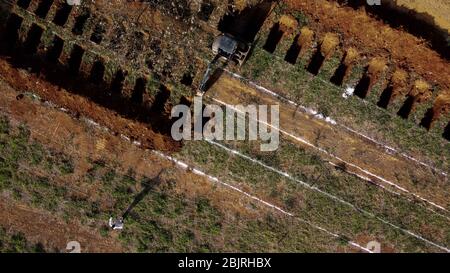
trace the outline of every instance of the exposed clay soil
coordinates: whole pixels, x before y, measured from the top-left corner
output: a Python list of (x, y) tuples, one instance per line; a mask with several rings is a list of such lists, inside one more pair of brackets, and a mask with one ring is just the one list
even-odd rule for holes
[(43, 78), (26, 70), (13, 67), (9, 62), (4, 59), (0, 59), (0, 73), (2, 78), (17, 90), (35, 93), (44, 99), (69, 110), (73, 115), (77, 116), (81, 115), (86, 116), (108, 128), (117, 134), (123, 134), (136, 140), (141, 142), (145, 147), (165, 151), (173, 151), (179, 149), (181, 144), (176, 142), (169, 136), (156, 133), (151, 129), (150, 125), (135, 121), (119, 116), (116, 112), (101, 106), (82, 96), (72, 94), (60, 87), (51, 84)]
[(415, 72), (432, 84), (440, 85), (442, 89), (446, 89), (450, 88), (450, 63), (427, 45), (426, 41), (420, 39), (404, 31), (392, 28), (381, 21), (369, 16), (367, 12), (363, 9), (354, 10), (352, 7), (340, 7), (337, 3), (324, 0), (307, 0), (303, 1), (287, 0), (289, 9), (302, 11), (311, 19), (309, 23), (311, 28), (320, 36), (327, 32), (334, 32), (339, 34), (344, 48), (354, 47), (358, 49), (363, 55), (371, 57), (383, 57), (390, 60), (391, 64), (401, 67), (410, 72)]
[[(269, 211), (266, 207), (255, 207), (251, 200), (238, 193), (223, 187), (217, 187), (206, 179), (191, 172), (180, 169), (171, 162), (155, 155), (150, 151), (134, 145), (127, 141), (85, 121), (77, 120), (59, 109), (31, 99), (29, 96), (21, 96), (10, 87), (2, 82), (0, 97), (0, 109), (2, 113), (7, 115), (14, 125), (25, 124), (30, 129), (31, 137), (44, 145), (48, 149), (60, 151), (71, 156), (75, 163), (74, 173), (61, 179), (55, 178), (53, 182), (63, 187), (68, 187), (69, 192), (79, 189), (86, 195), (88, 199), (97, 201), (102, 209), (107, 209), (113, 206), (112, 201), (99, 193), (99, 188), (104, 186), (100, 183), (87, 182), (81, 179), (92, 166), (92, 161), (101, 160), (105, 162), (119, 173), (125, 173), (131, 169), (138, 177), (153, 177), (163, 170), (167, 173), (164, 178), (175, 183), (174, 191), (185, 195), (187, 199), (194, 199), (200, 196), (205, 196), (226, 215), (240, 215), (246, 219), (257, 219)], [(82, 252), (112, 252), (135, 251), (131, 246), (124, 247), (117, 237), (120, 233), (112, 232), (106, 237), (100, 236), (100, 230), (105, 223), (92, 223), (84, 226), (73, 217), (68, 222), (62, 219), (61, 215), (51, 213), (41, 209), (34, 208), (20, 201), (15, 201), (5, 195), (0, 202), (0, 225), (13, 232), (21, 232), (30, 242), (43, 244), (47, 251), (64, 251), (68, 242), (75, 240), (81, 242)], [(137, 184), (135, 191), (141, 190)]]
[(391, 0), (389, 1), (400, 7), (406, 8), (414, 11), (423, 16), (430, 16), (433, 22), (436, 26), (446, 30), (450, 33), (450, 16), (449, 18), (450, 10), (450, 3), (446, 0), (423, 0), (419, 1), (415, 0)]

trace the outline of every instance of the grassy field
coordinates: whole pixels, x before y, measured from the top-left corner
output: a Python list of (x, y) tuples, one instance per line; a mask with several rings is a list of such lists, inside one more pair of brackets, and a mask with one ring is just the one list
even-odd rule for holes
[(13, 233), (7, 232), (4, 228), (0, 227), (0, 253), (41, 253), (46, 252), (42, 244), (35, 244), (28, 242), (24, 235), (20, 233)]
[[(268, 165), (289, 173), (295, 179), (290, 179), (242, 158), (231, 155), (223, 150), (204, 142), (187, 142), (178, 157), (193, 164), (231, 184), (236, 185), (295, 214), (294, 219), (274, 212), (263, 210), (256, 203), (244, 205), (245, 210), (255, 211), (255, 217), (248, 217), (237, 211), (227, 210), (214, 200), (214, 194), (193, 195), (179, 190), (177, 186), (178, 179), (169, 168), (159, 179), (141, 176), (132, 169), (124, 173), (118, 171), (113, 162), (91, 160), (91, 169), (78, 179), (85, 183), (101, 185), (94, 196), (86, 195), (85, 191), (68, 182), (77, 170), (77, 164), (71, 156), (44, 146), (31, 138), (27, 125), (10, 125), (8, 118), (2, 117), (0, 129), (0, 192), (32, 206), (48, 210), (61, 219), (79, 219), (82, 223), (95, 229), (104, 236), (109, 236), (111, 231), (105, 225), (109, 216), (122, 214), (142, 191), (146, 192), (143, 198), (132, 210), (127, 219), (127, 229), (119, 235), (119, 239), (129, 251), (156, 252), (195, 251), (203, 252), (254, 251), (310, 252), (315, 251), (341, 251), (346, 249), (346, 240), (355, 240), (362, 244), (374, 239), (381, 241), (385, 247), (399, 251), (436, 251), (436, 249), (360, 211), (364, 210), (399, 226), (418, 233), (431, 240), (447, 245), (450, 241), (447, 220), (431, 213), (421, 206), (412, 204), (404, 198), (391, 195), (356, 178), (329, 167), (317, 156), (284, 141), (277, 153), (261, 154), (256, 143), (222, 143)], [(5, 251), (16, 249), (27, 252), (34, 251), (34, 243), (26, 243), (16, 235), (3, 240), (8, 242)], [(300, 185), (300, 180), (305, 182), (355, 205), (356, 209)], [(304, 223), (305, 220), (339, 234), (339, 238), (334, 238)]]
[[(111, 231), (106, 225), (106, 221), (110, 216), (121, 215), (136, 199), (140, 200), (130, 212), (126, 220), (127, 227), (118, 237), (125, 249), (130, 251), (149, 252), (192, 252), (229, 252), (236, 251), (253, 252), (280, 251), (284, 252), (341, 251), (349, 251), (345, 238), (335, 238), (299, 220), (287, 217), (261, 207), (257, 204), (243, 200), (235, 202), (245, 205), (239, 210), (228, 210), (214, 199), (224, 199), (223, 189), (211, 188), (212, 194), (196, 194), (180, 191), (177, 178), (172, 170), (166, 169), (159, 179), (142, 176), (131, 169), (125, 173), (119, 173), (112, 162), (93, 160), (90, 170), (78, 179), (83, 181), (72, 181), (72, 174), (77, 171), (77, 163), (68, 155), (45, 147), (30, 138), (30, 133), (26, 125), (11, 125), (7, 117), (1, 117), (0, 154), (2, 159), (0, 163), (0, 193), (12, 197), (18, 202), (49, 211), (58, 218), (64, 219), (68, 222), (75, 219), (96, 230), (103, 236), (110, 236)], [(16, 251), (33, 252), (32, 243), (28, 249), (21, 236), (8, 237), (4, 251)], [(76, 187), (80, 182), (101, 185), (94, 196), (82, 188)]]
[[(207, 172), (231, 183), (236, 183), (279, 205), (302, 218), (339, 233), (348, 238), (356, 238), (363, 235), (378, 239), (389, 245), (395, 246), (397, 251), (427, 251), (429, 246), (388, 225), (382, 223), (379, 218), (386, 220), (400, 227), (405, 228), (441, 243), (448, 245), (450, 241), (447, 219), (432, 213), (422, 206), (412, 203), (405, 198), (388, 193), (355, 177), (330, 167), (316, 155), (312, 154), (282, 140), (282, 144), (279, 150), (273, 153), (263, 153), (259, 152), (257, 143), (247, 144), (241, 142), (221, 143), (228, 147), (232, 148), (247, 156), (258, 160), (265, 165), (292, 175), (290, 179), (276, 172), (244, 158), (232, 155), (220, 148), (206, 143), (190, 142), (184, 147), (181, 158), (201, 167)], [(339, 201), (318, 191), (324, 191), (344, 201)], [(307, 184), (319, 190), (312, 190), (301, 183)], [(433, 232), (428, 231), (433, 228)]]
[[(450, 143), (442, 137), (445, 118), (436, 124), (435, 128), (429, 132), (418, 125), (427, 106), (422, 106), (416, 113), (412, 114), (410, 120), (405, 120), (396, 115), (396, 107), (391, 107), (389, 111), (376, 106), (377, 99), (381, 92), (381, 87), (378, 83), (365, 102), (358, 97), (342, 98), (344, 88), (333, 85), (329, 80), (337, 67), (340, 59), (340, 54), (336, 53), (323, 67), (318, 76), (314, 77), (305, 69), (311, 55), (311, 51), (306, 57), (299, 59), (297, 65), (291, 65), (283, 60), (286, 50), (290, 45), (291, 39), (284, 39), (273, 56), (262, 48), (264, 41), (260, 40), (248, 62), (239, 71), (245, 76), (268, 88), (276, 91), (299, 104), (317, 109), (320, 113), (333, 118), (339, 122), (376, 139), (398, 148), (405, 152), (413, 154), (431, 161), (441, 168), (448, 169), (450, 161), (448, 159), (450, 147)], [(362, 74), (362, 66), (356, 66), (348, 82), (355, 84)], [(261, 34), (261, 38), (268, 35)]]

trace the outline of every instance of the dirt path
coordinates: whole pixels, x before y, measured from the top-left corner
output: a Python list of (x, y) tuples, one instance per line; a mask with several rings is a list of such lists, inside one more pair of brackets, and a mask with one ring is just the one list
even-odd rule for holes
[(333, 164), (345, 166), (346, 170), (367, 178), (377, 183), (385, 186), (399, 193), (410, 195), (414, 193), (417, 199), (427, 200), (430, 205), (441, 206), (445, 208), (449, 208), (449, 192), (445, 177), (433, 174), (430, 170), (396, 155), (390, 154), (380, 148), (376, 145), (331, 124), (298, 111), (293, 105), (281, 102), (277, 99), (267, 94), (263, 94), (228, 76), (223, 76), (208, 92), (208, 97), (213, 99), (217, 103), (224, 103), (233, 105), (253, 103), (257, 100), (259, 104), (271, 105), (280, 104), (280, 128), (284, 136), (290, 141), (311, 150)]

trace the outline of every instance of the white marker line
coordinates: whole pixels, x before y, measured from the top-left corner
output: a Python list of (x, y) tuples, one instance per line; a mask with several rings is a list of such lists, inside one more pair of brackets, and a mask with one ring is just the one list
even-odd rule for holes
[[(278, 207), (260, 199), (249, 194), (233, 186), (221, 181), (214, 177), (208, 175), (201, 171), (197, 170), (196, 171), (197, 174), (203, 174), (207, 177), (212, 181), (216, 181), (223, 185), (228, 187), (264, 204), (277, 210), (289, 216), (294, 217), (292, 214), (285, 211)], [(446, 251), (446, 252), (450, 252), (450, 250), (444, 247), (442, 247), (407, 230), (398, 227), (368, 212), (367, 211), (368, 215), (372, 215), (381, 221), (393, 227), (401, 230), (407, 233), (416, 238), (424, 241), (430, 244)], [(340, 236), (310, 222), (295, 216), (296, 219), (324, 232), (334, 237), (339, 238)], [(372, 251), (352, 241), (348, 241), (349, 244), (356, 247), (369, 253), (373, 253)], [(296, 180), (286, 173), (285, 174), (269, 166), (266, 166), (270, 169), (287, 177), (291, 179)], [(183, 168), (188, 165), (186, 163), (176, 160), (178, 161), (173, 161), (179, 166)], [(154, 150), (151, 150), (164, 158), (168, 157), (167, 159), (171, 157)], [(321, 192), (323, 192), (317, 188), (306, 183), (302, 182), (306, 186), (312, 189), (316, 189)], [(359, 209), (343, 200), (341, 201), (348, 204), (357, 210), (364, 212), (364, 210)], [(325, 192), (322, 193), (336, 200), (340, 200)], [(60, 108), (47, 104), (50, 107), (63, 112)], [(137, 146), (140, 146), (140, 143), (136, 142), (129, 142)], [(211, 141), (207, 141), (216, 145), (221, 145)], [(252, 161), (262, 164), (255, 160), (247, 157)], [(237, 153), (241, 156), (245, 157), (247, 156)], [(105, 127), (103, 129), (109, 130), (109, 128)], [(224, 145), (223, 148), (228, 149)], [(232, 151), (231, 149), (228, 150)]]
[(241, 153), (238, 151), (229, 148), (219, 143), (209, 140), (205, 140), (209, 143), (225, 150), (232, 154), (236, 155), (263, 167), (289, 179), (307, 188), (320, 193), (338, 202), (350, 207), (355, 210), (367, 215), (384, 223), (413, 237), (436, 247), (440, 249), (450, 253), (450, 249), (447, 248), (424, 238), (423, 237), (403, 228), (397, 226), (384, 219), (358, 207), (340, 198), (322, 190), (316, 187), (293, 177), (289, 174), (285, 172), (278, 170), (259, 161)]
[[(206, 177), (208, 178), (208, 180), (213, 182), (218, 183), (226, 187), (242, 194), (265, 205), (278, 211), (285, 215), (292, 217), (314, 228), (326, 233), (335, 238), (340, 238), (341, 236), (317, 225), (311, 222), (295, 216), (291, 213), (285, 211), (279, 207), (258, 198), (234, 186), (227, 183), (221, 181), (217, 178), (209, 175), (200, 170), (189, 166), (188, 164), (155, 150), (148, 150), (161, 157), (174, 163), (182, 169), (192, 171), (194, 174)], [(101, 125), (88, 118), (84, 117), (80, 117), (80, 120), (85, 122), (88, 125), (93, 126), (97, 129), (103, 130), (108, 132), (111, 130), (107, 127)], [(371, 250), (356, 243), (352, 241), (348, 241), (347, 243), (353, 246), (369, 253), (373, 253)], [(131, 142), (130, 138), (122, 134), (119, 136), (124, 140), (140, 148), (141, 143), (137, 141)], [(67, 113), (67, 112), (53, 104), (44, 102), (43, 104), (49, 107), (62, 112)], [(4, 109), (7, 110), (7, 108), (0, 107), (0, 109)], [(29, 94), (34, 95), (33, 92)]]
[[(309, 221), (300, 218), (284, 210), (279, 207), (267, 202), (240, 189), (234, 186), (219, 180), (218, 178), (207, 174), (204, 172), (194, 167), (189, 166), (188, 164), (170, 156), (164, 154), (158, 151), (152, 150), (155, 154), (159, 156), (176, 164), (180, 168), (187, 171), (190, 171), (195, 174), (201, 176), (206, 177), (209, 181), (220, 184), (245, 196), (262, 204), (278, 211), (287, 216), (294, 217), (300, 221), (312, 227), (328, 234), (333, 237), (337, 238), (341, 237), (341, 236), (315, 224)], [(349, 244), (360, 249), (369, 253), (373, 253), (371, 250), (356, 243), (351, 241), (348, 241)]]
[[(448, 212), (444, 207), (437, 204), (422, 197), (417, 194), (413, 193), (402, 187), (384, 178), (373, 173), (345, 160), (344, 160), (320, 147), (316, 146), (303, 138), (294, 135), (277, 127), (275, 127), (271, 124), (257, 120), (257, 122), (262, 123), (273, 129), (278, 131), (294, 139), (295, 140), (300, 142), (321, 152), (328, 156), (329, 156), (347, 165), (357, 169), (365, 174), (375, 178), (408, 194), (410, 194), (419, 199), (429, 204), (446, 212)], [(216, 102), (231, 108), (237, 112), (244, 113), (233, 106), (226, 103), (217, 99), (211, 98)]]
[[(371, 179), (370, 178), (357, 173), (346, 169), (342, 169), (339, 165), (334, 163), (330, 161), (326, 161), (326, 162), (334, 167), (338, 168), (343, 171), (350, 174), (355, 176), (371, 184), (381, 188), (392, 194), (399, 196), (401, 196), (401, 194), (395, 191), (389, 189), (383, 185), (376, 183)], [(413, 200), (407, 199), (411, 201)]]
[[(397, 196), (402, 196), (407, 199), (410, 203), (415, 201), (409, 197), (405, 195), (401, 195), (401, 194), (395, 191), (389, 189), (383, 185), (376, 183), (371, 179), (367, 177), (351, 171), (347, 170), (340, 169), (343, 171), (353, 175), (361, 179), (366, 181), (372, 185), (378, 186), (379, 187), (388, 192)], [(447, 216), (436, 211), (431, 208), (420, 203), (416, 203), (418, 205), (433, 213), (450, 221), (450, 217)], [(330, 161), (327, 161), (329, 164), (335, 167), (340, 168), (338, 165)]]
[(444, 176), (448, 176), (447, 172), (446, 172), (412, 157), (405, 153), (399, 151), (394, 148), (382, 143), (351, 128), (345, 125), (338, 123), (333, 119), (329, 117), (325, 117), (317, 112), (315, 109), (308, 108), (293, 101), (289, 99), (254, 82), (240, 75), (225, 69), (224, 71), (231, 76), (237, 79), (244, 81), (257, 90), (268, 94), (297, 107), (304, 112), (313, 116), (316, 118), (323, 120), (333, 125), (337, 125), (374, 143), (390, 151), (400, 155), (410, 160), (423, 166), (427, 167)]
[(289, 216), (293, 216), (294, 215), (290, 213), (277, 206), (276, 206), (258, 198), (236, 187), (221, 181), (217, 178), (209, 175), (202, 171), (196, 168), (192, 167), (191, 168), (188, 164), (181, 161), (170, 156), (164, 154), (158, 151), (152, 151), (157, 155), (166, 159), (174, 163), (181, 168), (181, 169), (190, 171), (197, 175), (205, 177), (209, 179), (209, 180), (222, 185), (240, 193), (267, 206), (272, 208), (284, 214)]

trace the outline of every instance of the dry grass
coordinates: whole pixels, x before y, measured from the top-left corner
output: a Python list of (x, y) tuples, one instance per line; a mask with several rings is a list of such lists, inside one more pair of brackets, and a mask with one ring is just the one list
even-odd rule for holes
[(368, 72), (371, 77), (378, 77), (381, 73), (387, 69), (386, 62), (387, 61), (383, 58), (373, 58), (370, 62), (368, 68)]
[(334, 52), (336, 48), (339, 44), (339, 38), (336, 34), (332, 33), (326, 33), (322, 41), (321, 46), (321, 52), (325, 58), (327, 58), (331, 56)]
[(359, 58), (359, 54), (357, 50), (355, 48), (351, 47), (347, 50), (346, 55), (344, 61), (343, 61), (345, 65), (349, 66), (353, 64)]
[(282, 15), (279, 21), (280, 26), (282, 30), (288, 33), (292, 32), (298, 29), (299, 25), (297, 20), (293, 17), (288, 15)]
[(426, 82), (422, 80), (416, 80), (410, 93), (410, 96), (416, 97), (418, 102), (422, 102), (426, 101), (431, 98), (432, 94), (431, 85)]

